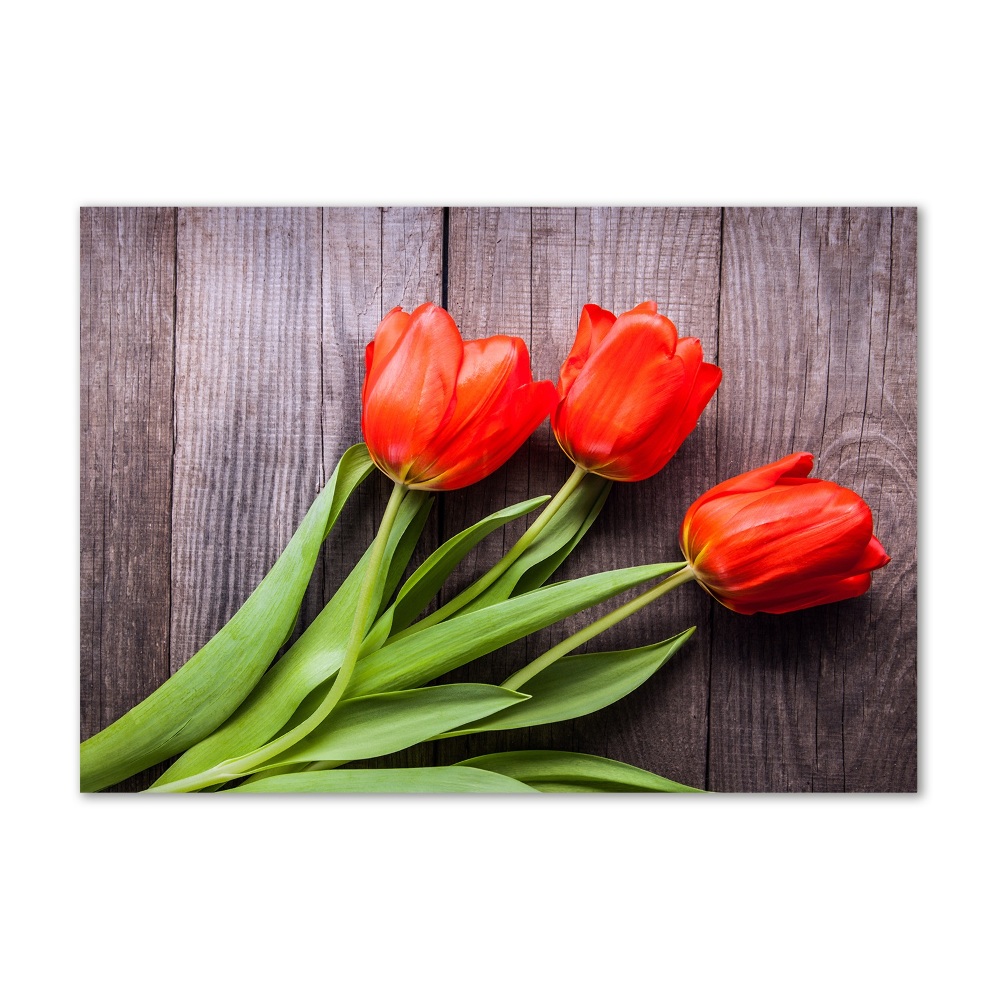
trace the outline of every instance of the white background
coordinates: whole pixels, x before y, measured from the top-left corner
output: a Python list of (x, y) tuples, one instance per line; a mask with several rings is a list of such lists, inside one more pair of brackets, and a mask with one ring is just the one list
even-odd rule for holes
[[(108, 997), (292, 997), (309, 990), (349, 996), (602, 997), (864, 997), (978, 994), (996, 938), (993, 740), (997, 727), (997, 656), (981, 626), (995, 618), (996, 500), (992, 487), (996, 352), (997, 199), (994, 188), (997, 75), (989, 31), (963, 2), (920, 21), (913, 5), (844, 2), (834, 7), (699, 5), (699, 13), (642, 4), (379, 5), (369, 20), (300, 2), (271, 7), (180, 2), (169, 5), (102, 4), (8, 11), (2, 43), (5, 200), (2, 252), (6, 568), (3, 756), (6, 776), (5, 975), (19, 997), (77, 992)], [(416, 204), (642, 204), (917, 205), (919, 209), (920, 549), (919, 794), (888, 796), (655, 796), (282, 799), (86, 796), (76, 793), (79, 641), (79, 206), (99, 204)]]

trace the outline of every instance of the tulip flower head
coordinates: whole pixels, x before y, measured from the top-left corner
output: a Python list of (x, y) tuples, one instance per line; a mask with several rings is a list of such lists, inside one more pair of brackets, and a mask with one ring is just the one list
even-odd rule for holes
[(703, 362), (700, 342), (693, 338), (678, 338), (674, 323), (658, 313), (656, 302), (644, 302), (619, 317), (591, 303), (583, 308), (574, 345), (561, 370), (557, 388), (559, 402), (551, 423), (561, 448), (580, 468), (612, 480), (637, 481), (653, 476), (665, 466), (691, 431), (721, 381), (721, 369)]
[(521, 338), (498, 336), (464, 342), (451, 316), (441, 308), (427, 302), (408, 314), (398, 307), (387, 313), (366, 350), (366, 375), (363, 391), (362, 432), (373, 461), (391, 479), (417, 490), (447, 490), (468, 486), (493, 472), (509, 458), (553, 409), (557, 398), (551, 381), (533, 382), (527, 348)]
[(858, 596), (869, 590), (872, 571), (887, 564), (890, 558), (873, 534), (872, 513), (863, 499), (852, 491), (833, 482), (807, 477), (813, 466), (813, 455), (799, 452), (721, 483), (700, 497), (687, 511), (680, 532), (680, 546), (699, 584), (725, 606), (742, 614), (788, 612)]

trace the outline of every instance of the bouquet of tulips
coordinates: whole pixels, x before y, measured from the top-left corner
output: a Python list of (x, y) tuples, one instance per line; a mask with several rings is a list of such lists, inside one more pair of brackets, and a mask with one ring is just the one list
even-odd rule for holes
[[(367, 347), (362, 406), (363, 443), (349, 448), (272, 569), (227, 625), (151, 696), (81, 746), (81, 788), (96, 792), (171, 757), (178, 757), (148, 791), (363, 792), (692, 791), (696, 790), (618, 761), (576, 753), (523, 751), (488, 755), (441, 767), (379, 767), (377, 758), (428, 740), (556, 722), (592, 713), (622, 698), (649, 678), (690, 639), (692, 628), (645, 647), (580, 655), (574, 649), (684, 583), (693, 581), (738, 614), (782, 613), (863, 594), (888, 556), (873, 534), (870, 508), (855, 492), (810, 476), (812, 455), (793, 454), (719, 484), (694, 501), (679, 527), (681, 561), (624, 568), (548, 584), (596, 519), (614, 481), (639, 481), (660, 472), (690, 433), (722, 381), (721, 369), (704, 362), (699, 341), (682, 337), (651, 301), (617, 317), (595, 305), (586, 305), (557, 385), (533, 380), (527, 348), (519, 338), (503, 336), (464, 341), (448, 312), (428, 302), (409, 314), (396, 307), (384, 318)], [(498, 511), (449, 539), (405, 576), (435, 492), (465, 488), (500, 468), (547, 417), (573, 469), (556, 496), (534, 498)], [(395, 483), (379, 528), (369, 548), (327, 605), (283, 655), (319, 551), (350, 495), (376, 467)], [(628, 590), (647, 588), (498, 683), (432, 682), (483, 655)], [(537, 516), (503, 558), (448, 602), (427, 613), (452, 571), (479, 542), (502, 525), (537, 510)]]

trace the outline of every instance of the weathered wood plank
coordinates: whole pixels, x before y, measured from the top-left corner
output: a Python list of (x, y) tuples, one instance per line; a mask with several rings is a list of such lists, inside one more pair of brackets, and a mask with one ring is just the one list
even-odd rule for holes
[[(84, 740), (120, 716), (169, 677), (169, 586), (175, 230), (174, 209), (81, 209), (81, 734)], [(133, 780), (122, 788), (143, 787)]]
[[(525, 208), (458, 208), (449, 212), (448, 308), (466, 340), (498, 334), (520, 336), (530, 348), (534, 378), (552, 377), (551, 332), (540, 325), (537, 345), (532, 314), (532, 210)], [(442, 536), (447, 537), (505, 505), (542, 494), (555, 494), (570, 468), (552, 440), (547, 424), (538, 429), (510, 461), (482, 482), (442, 497)], [(446, 593), (448, 597), (490, 568), (522, 533), (529, 520), (522, 517), (494, 533), (466, 559)], [(530, 637), (514, 643), (455, 674), (453, 679), (498, 682), (533, 657), (538, 642)], [(467, 739), (450, 740), (435, 747), (438, 762), (447, 762), (513, 745), (508, 734), (493, 734)]]
[(321, 212), (317, 209), (181, 209), (178, 224), (177, 325), (175, 396), (176, 432), (174, 475), (172, 568), (173, 590), (171, 662), (175, 671), (221, 627), (244, 602), (281, 551), (325, 480), (321, 436)]
[[(442, 209), (326, 208), (323, 213), (323, 445), (325, 466), (329, 475), (345, 448), (362, 440), (360, 425), (365, 348), (386, 312), (399, 305), (409, 312), (425, 301), (440, 299), (442, 278)], [(324, 559), (327, 600), (351, 569), (376, 533), (392, 484), (380, 473), (363, 486), (338, 529), (341, 543), (326, 548)]]
[[(397, 305), (410, 312), (423, 302), (441, 300), (443, 267), (443, 210), (431, 208), (328, 208), (323, 211), (323, 454), (328, 475), (345, 449), (362, 439), (360, 423), (365, 347), (385, 314)], [(388, 478), (376, 471), (349, 502), (338, 526), (322, 554), (323, 600), (329, 599), (369, 545), (376, 532), (392, 487)], [(414, 559), (424, 559), (440, 542), (437, 517), (432, 512)], [(405, 766), (420, 763), (433, 753), (428, 748), (391, 755), (384, 766)], [(305, 609), (315, 614), (321, 605), (312, 594)]]
[(900, 231), (894, 241), (892, 210), (779, 210), (726, 210), (724, 227), (720, 362), (726, 374), (718, 412), (720, 477), (726, 477), (802, 449), (817, 455), (816, 474), (855, 489), (873, 505), (877, 533), (896, 560), (876, 576), (873, 591), (861, 599), (779, 617), (714, 614), (711, 686), (709, 785), (720, 790), (866, 790), (915, 788), (915, 424), (915, 214), (898, 212)]
[[(717, 323), (720, 230), (718, 209), (480, 209), (453, 211), (449, 257), (449, 306), (468, 336), (502, 331), (523, 336), (530, 346), (536, 376), (554, 379), (571, 345), (582, 306), (591, 301), (619, 313), (651, 298), (675, 320), (682, 335), (701, 337), (707, 360), (714, 360)], [(587, 719), (511, 733), (489, 734), (441, 746), (448, 759), (505, 749), (556, 747), (611, 756), (697, 785), (704, 782), (706, 749), (707, 647), (692, 643), (683, 654), (683, 668), (670, 668), (623, 702)], [(696, 433), (663, 473), (644, 483), (617, 485), (595, 528), (560, 573), (560, 577), (577, 576), (607, 568), (674, 558), (680, 513), (694, 495), (713, 483), (714, 425), (710, 410)], [(481, 485), (448, 499), (449, 532), (505, 502), (558, 489), (571, 467), (545, 425), (507, 466)], [(624, 648), (653, 642), (688, 626), (698, 594), (684, 593), (633, 618), (591, 644), (590, 649)], [(512, 645), (473, 669), (496, 681), (598, 615), (605, 607)], [(481, 561), (487, 566), (501, 553), (495, 541)], [(520, 525), (508, 529), (505, 545), (522, 530)]]
[[(452, 209), (449, 215), (448, 308), (465, 339), (501, 334), (520, 336), (528, 344), (535, 378), (547, 377), (548, 358), (539, 358), (535, 348), (531, 311), (531, 209)], [(442, 535), (447, 537), (505, 505), (545, 493), (554, 493), (566, 475), (550, 441), (547, 426), (541, 427), (510, 461), (480, 484), (442, 496)], [(495, 532), (478, 547), (463, 564), (454, 584), (446, 591), (448, 597), (492, 566), (523, 531), (528, 519), (520, 519)], [(493, 670), (514, 669), (527, 648), (522, 641), (502, 650), (492, 660)]]

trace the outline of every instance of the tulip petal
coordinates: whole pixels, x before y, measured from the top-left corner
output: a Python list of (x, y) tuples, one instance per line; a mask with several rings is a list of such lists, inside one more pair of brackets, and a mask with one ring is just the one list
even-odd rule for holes
[(890, 557), (876, 537), (872, 536), (867, 547), (853, 570), (859, 573), (883, 567), (890, 562)]
[(526, 346), (520, 338), (497, 336), (463, 343), (463, 358), (456, 383), (455, 408), (421, 455), (414, 459), (408, 475), (411, 483), (436, 479), (442, 470), (461, 460), (465, 450), (482, 451), (484, 427), (495, 415), (503, 412), (513, 390), (531, 381), (530, 363)]
[(696, 338), (680, 338), (677, 343), (676, 356), (683, 360), (690, 384), (690, 391), (681, 409), (678, 425), (684, 428), (681, 440), (693, 430), (697, 420), (720, 385), (722, 377), (722, 370), (713, 364), (704, 362), (700, 341)]
[(673, 392), (661, 412), (657, 423), (651, 427), (645, 437), (634, 439), (628, 446), (617, 451), (612, 465), (601, 472), (605, 477), (638, 481), (658, 473), (671, 459), (695, 427), (702, 413), (721, 382), (722, 372), (716, 366), (703, 363), (700, 342), (694, 338), (682, 338), (678, 341), (677, 352), (669, 364), (682, 366), (683, 372), (683, 385)]
[(390, 310), (379, 325), (370, 345), (372, 349), (370, 354), (366, 353), (366, 367), (370, 374), (373, 367), (380, 368), (396, 347), (409, 326), (411, 321), (411, 314), (405, 312), (398, 306)]
[(694, 427), (721, 379), (721, 371), (703, 363), (700, 344), (694, 337), (678, 340), (676, 328), (668, 318), (659, 314), (656, 302), (649, 299), (623, 314), (608, 328), (613, 315), (592, 305), (584, 307), (574, 346), (561, 371), (559, 386), (560, 403), (552, 423), (560, 447), (579, 467), (612, 480), (636, 481), (654, 475), (668, 462)]
[(379, 361), (378, 368), (384, 367), (385, 358), (389, 354), (409, 325), (410, 315), (397, 306), (387, 314), (379, 325), (372, 340), (366, 345), (365, 356), (365, 377), (362, 389), (362, 432), (365, 436), (365, 420), (370, 386), (378, 376), (373, 374), (373, 370), (376, 366), (376, 353)]
[(696, 517), (691, 515), (691, 509), (682, 524), (680, 535), (680, 546), (689, 562), (693, 565), (696, 559), (705, 557), (717, 541), (732, 546), (732, 535), (729, 530), (729, 523), (743, 508), (756, 502), (760, 494), (754, 493), (729, 495), (722, 500), (699, 505)]
[[(817, 481), (800, 486), (776, 487), (753, 496), (752, 503), (743, 503), (738, 497), (739, 509), (728, 510), (727, 519), (714, 540), (700, 546), (696, 543), (694, 569), (707, 580), (726, 580), (726, 589), (764, 587), (783, 578), (807, 578), (833, 575), (842, 576), (854, 571), (871, 538), (871, 513), (863, 500), (851, 491), (831, 483)], [(730, 500), (722, 507), (732, 508)]]
[(812, 470), (814, 459), (812, 453), (793, 453), (783, 458), (732, 478), (720, 484), (704, 495), (703, 499), (734, 493), (757, 492), (770, 488), (782, 481), (790, 479), (803, 479)]
[(685, 372), (683, 362), (672, 355), (677, 341), (675, 327), (667, 318), (634, 311), (621, 316), (590, 358), (557, 410), (554, 425), (560, 444), (570, 457), (583, 467), (611, 478), (629, 478), (614, 460), (658, 429), (662, 414), (684, 386)]
[(828, 481), (806, 477), (813, 463), (809, 453), (798, 453), (723, 483), (694, 503), (684, 517), (680, 543), (700, 585), (724, 605), (744, 615), (759, 612), (782, 613), (859, 596), (869, 588), (871, 570), (884, 566), (890, 558), (872, 533), (872, 513), (865, 501), (850, 489)]
[(560, 399), (564, 397), (589, 357), (610, 331), (616, 320), (614, 314), (605, 310), (594, 304), (588, 304), (583, 307), (575, 340), (569, 355), (561, 368), (557, 391)]
[(461, 336), (451, 317), (442, 309), (427, 303), (415, 309), (405, 329), (400, 329), (398, 315), (390, 315), (391, 323), (384, 324), (386, 336), (384, 351), (376, 337), (371, 370), (368, 380), (363, 429), (366, 442), (377, 464), (393, 478), (403, 482), (414, 457), (421, 453), (449, 417), (455, 405), (455, 389), (463, 355)]
[(812, 586), (807, 589), (789, 590), (784, 596), (738, 597), (728, 600), (718, 599), (727, 607), (739, 613), (747, 615), (761, 612), (781, 614), (839, 601), (863, 595), (871, 587), (871, 574), (866, 572), (858, 575), (830, 580), (819, 586)]
[(441, 450), (428, 473), (438, 469), (435, 477), (411, 484), (413, 489), (457, 489), (476, 482), (495, 471), (510, 458), (553, 409), (557, 400), (556, 388), (548, 381), (528, 383), (517, 387), (504, 397), (502, 405), (470, 424)]
[(707, 363), (701, 363), (697, 370), (687, 402), (676, 424), (678, 441), (667, 457), (668, 461), (687, 437), (693, 432), (702, 414), (721, 383), (722, 371), (717, 366)]
[(387, 315), (367, 348), (362, 429), (374, 461), (389, 477), (414, 489), (450, 489), (482, 478), (505, 461), (555, 406), (555, 389), (549, 382), (533, 384), (527, 348), (520, 338), (500, 336), (464, 343), (451, 317), (442, 309), (427, 302), (409, 315), (396, 308)]
[(384, 367), (386, 359), (393, 351), (410, 324), (410, 315), (397, 306), (387, 314), (379, 325), (372, 340), (366, 345), (365, 358), (365, 378), (362, 390), (362, 428), (364, 431), (364, 419), (370, 384), (376, 380)]
[(441, 430), (442, 438), (454, 437), (486, 414), (501, 407), (504, 399), (515, 389), (531, 381), (531, 371), (527, 347), (521, 339), (507, 336), (493, 336), (479, 340), (463, 342), (463, 358), (456, 385), (457, 407)]
[(775, 485), (779, 480), (800, 479), (808, 475), (813, 465), (813, 455), (809, 453), (793, 453), (775, 462), (759, 467), (726, 480), (701, 495), (687, 510), (681, 530), (682, 540), (685, 536), (689, 521), (699, 509), (707, 503), (718, 498), (738, 494), (763, 491)]

